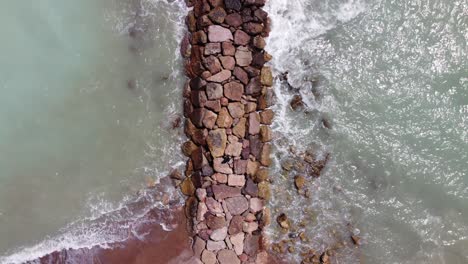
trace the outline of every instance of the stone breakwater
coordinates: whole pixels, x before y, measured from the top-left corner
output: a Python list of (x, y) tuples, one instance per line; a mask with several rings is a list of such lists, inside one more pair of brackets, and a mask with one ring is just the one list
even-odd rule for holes
[(269, 108), (272, 104), (273, 92), (272, 88), (273, 80), (270, 68), (263, 65), (272, 58), (264, 49), (266, 39), (270, 30), (270, 21), (266, 12), (262, 8), (267, 0), (188, 0), (187, 5), (192, 8), (185, 19), (188, 31), (181, 44), (181, 52), (185, 60), (185, 71), (189, 79), (184, 88), (184, 99), (185, 133), (189, 139), (182, 147), (184, 154), (190, 158), (187, 162), (185, 176), (179, 176), (181, 190), (187, 197), (185, 211), (193, 239), (194, 256), (203, 263), (268, 263), (267, 243), (262, 230), (270, 223), (270, 212), (264, 205), (270, 196), (269, 178), (267, 167), (271, 164), (270, 156), (272, 133), (270, 127), (274, 114)]

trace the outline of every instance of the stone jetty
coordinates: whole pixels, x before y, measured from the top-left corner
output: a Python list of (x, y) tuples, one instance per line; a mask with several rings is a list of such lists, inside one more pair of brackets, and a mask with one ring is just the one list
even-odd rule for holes
[(274, 114), (271, 109), (273, 93), (272, 89), (273, 79), (270, 68), (264, 64), (272, 58), (264, 49), (270, 29), (270, 21), (266, 12), (262, 8), (267, 0), (187, 0), (187, 5), (191, 8), (186, 18), (187, 32), (181, 44), (181, 52), (185, 60), (185, 70), (188, 80), (184, 88), (184, 100), (185, 132), (188, 139), (181, 148), (188, 159), (184, 176), (180, 176), (180, 188), (187, 197), (185, 211), (193, 239), (193, 251), (200, 264), (268, 263), (267, 242), (262, 230), (270, 223), (270, 212), (264, 205), (270, 196), (269, 176), (267, 167), (271, 164), (270, 156), (272, 133), (270, 127)]

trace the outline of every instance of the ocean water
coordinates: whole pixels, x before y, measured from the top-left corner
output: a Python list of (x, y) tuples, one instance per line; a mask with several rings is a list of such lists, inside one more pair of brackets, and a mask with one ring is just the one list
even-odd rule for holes
[[(288, 72), (288, 84), (277, 79), (275, 84), (277, 117), (273, 126), (276, 135), (273, 174), (275, 198), (271, 202), (275, 215), (286, 213), (297, 227), (301, 221), (307, 224), (298, 231), (304, 231), (313, 242), (296, 246), (296, 252), (311, 247), (320, 250), (340, 246), (334, 258), (337, 263), (468, 263), (468, 48), (468, 2), (432, 0), (413, 1), (399, 0), (362, 1), (358, 0), (293, 0), (289, 1), (269, 1), (266, 9), (273, 19), (273, 26), (267, 49), (274, 57), (272, 64), (277, 74)], [(280, 165), (293, 157), (290, 145), (298, 153), (308, 150), (320, 159), (330, 152), (328, 164), (319, 179), (307, 178), (306, 185), (311, 194), (310, 200), (297, 194), (293, 184), (295, 173), (285, 174)], [(289, 102), (294, 94), (301, 94), (306, 108), (298, 112), (290, 109)], [(269, 231), (273, 241), (279, 241), (287, 237), (273, 225)], [(353, 233), (361, 238), (362, 248), (356, 249), (349, 238)], [(297, 253), (290, 261), (300, 263)], [(289, 186), (288, 191), (283, 191), (285, 185)], [(324, 118), (328, 127), (323, 126)]]
[[(182, 131), (171, 128), (179, 115), (180, 96), (183, 79), (178, 52), (178, 44), (181, 33), (184, 9), (183, 3), (152, 0), (101, 0), (65, 1), (49, 0), (39, 1), (28, 0), (24, 1), (1, 1), (0, 6), (1, 40), (0, 65), (0, 263), (20, 263), (60, 249), (86, 247), (125, 239), (128, 235), (118, 223), (126, 224), (153, 207), (162, 206), (157, 193), (137, 192), (166, 174), (174, 167), (182, 165), (179, 148)], [(126, 205), (152, 198), (137, 209), (128, 209)], [(109, 221), (117, 222), (111, 229)]]

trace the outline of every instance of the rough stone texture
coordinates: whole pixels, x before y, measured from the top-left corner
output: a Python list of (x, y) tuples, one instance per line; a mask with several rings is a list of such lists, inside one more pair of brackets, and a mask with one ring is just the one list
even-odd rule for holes
[(223, 42), (222, 45), (223, 55), (226, 56), (234, 56), (235, 54), (236, 49), (235, 48), (231, 42)]
[[(223, 209), (220, 203), (211, 197), (207, 197), (206, 202), (205, 202), (210, 213), (215, 214), (215, 215), (223, 213)], [(214, 227), (209, 227), (212, 228)], [(216, 227), (219, 228), (221, 227)]]
[(243, 187), (245, 184), (246, 180), (244, 175), (238, 175), (232, 174), (228, 176), (228, 185), (230, 186)]
[(206, 246), (206, 242), (204, 240), (197, 236), (195, 239), (193, 246), (194, 257), (195, 256), (199, 258), (200, 258), (201, 255)]
[(232, 131), (234, 135), (235, 135), (240, 138), (244, 138), (245, 137), (246, 129), (246, 123), (247, 119), (245, 118), (240, 118), (238, 122), (234, 127)]
[(241, 30), (237, 30), (234, 34), (234, 42), (237, 46), (238, 45), (244, 46), (249, 44), (251, 38), (248, 34)]
[(223, 87), (221, 84), (215, 83), (208, 83), (206, 86), (206, 90), (207, 98), (211, 100), (218, 99), (220, 99), (223, 95)]
[(220, 110), (217, 121), (216, 123), (218, 127), (223, 128), (230, 128), (233, 123), (233, 120), (229, 113), (227, 108), (224, 107)]
[(223, 8), (218, 6), (219, 7), (214, 8), (208, 15), (208, 16), (212, 22), (219, 24), (223, 23), (227, 14), (226, 15), (226, 11)]
[(210, 41), (211, 42), (222, 42), (230, 40), (233, 40), (233, 36), (230, 30), (221, 26), (217, 25), (212, 25), (208, 27), (208, 38)]
[(221, 44), (219, 43), (208, 43), (205, 45), (204, 54), (205, 55), (215, 55), (221, 53)]
[(243, 22), (242, 19), (241, 15), (238, 13), (234, 13), (227, 15), (225, 18), (225, 23), (226, 23), (231, 26), (235, 28), (236, 28), (242, 25)]
[(207, 143), (210, 150), (212, 156), (215, 157), (220, 157), (224, 155), (224, 153), (226, 146), (227, 138), (226, 133), (224, 129), (217, 129), (209, 132), (207, 139)]
[(255, 256), (260, 247), (260, 236), (258, 235), (247, 235), (244, 241), (244, 252), (250, 256)]
[(212, 187), (215, 198), (219, 201), (220, 200), (232, 197), (236, 197), (241, 195), (241, 190), (240, 188), (232, 187), (225, 185), (215, 185)]
[(248, 210), (249, 206), (248, 202), (246, 198), (242, 196), (238, 196), (240, 197), (235, 197), (226, 199), (226, 204), (227, 208), (232, 215), (239, 215)]
[(244, 92), (244, 86), (241, 84), (237, 82), (230, 82), (224, 85), (224, 94), (226, 97), (227, 98), (233, 101), (240, 101)]
[(258, 212), (262, 210), (264, 206), (264, 201), (258, 198), (251, 198), (250, 201), (250, 210), (254, 213)]
[(242, 6), (241, 1), (239, 0), (224, 0), (225, 5), (227, 9), (231, 9), (236, 11), (240, 11), (240, 10)]
[(210, 236), (211, 239), (215, 241), (222, 241), (227, 237), (228, 227), (226, 226), (223, 227), (215, 230), (214, 229)]
[(227, 264), (239, 264), (241, 263), (239, 258), (237, 257), (236, 253), (232, 250), (221, 250), (220, 252), (219, 250), (217, 257), (220, 263)]
[(211, 82), (216, 82), (221, 83), (227, 80), (231, 77), (231, 71), (227, 70), (223, 70), (218, 73), (215, 74), (210, 77), (206, 79)]
[(245, 85), (247, 85), (249, 82), (249, 78), (247, 72), (240, 67), (235, 67), (233, 73), (235, 77)]
[(202, 255), (201, 259), (204, 264), (216, 264), (217, 260), (216, 254), (213, 252), (208, 250), (204, 250), (202, 254)]
[(225, 174), (231, 174), (233, 173), (232, 169), (229, 165), (228, 163), (224, 163), (223, 160), (223, 158), (215, 158), (213, 161), (214, 166), (214, 170), (217, 172)]
[(224, 69), (229, 70), (233, 70), (235, 67), (235, 59), (231, 56), (222, 56), (218, 59), (220, 60), (222, 65)]
[(238, 47), (235, 54), (235, 57), (237, 65), (241, 66), (241, 67), (250, 65), (250, 64), (252, 61), (253, 60), (251, 51), (246, 47), (240, 46), (242, 47)]
[[(236, 103), (229, 103), (228, 106), (228, 110), (231, 116), (231, 117), (235, 118), (239, 118), (243, 117), (244, 113), (245, 113), (244, 106), (243, 104), (239, 102), (234, 102)], [(206, 119), (206, 115), (205, 113), (205, 117)]]
[(258, 134), (260, 131), (260, 118), (258, 114), (254, 112), (249, 114), (249, 134), (252, 135)]
[(208, 240), (207, 242), (206, 249), (210, 251), (216, 251), (221, 250), (225, 248), (226, 248), (226, 243), (223, 241), (216, 241)]

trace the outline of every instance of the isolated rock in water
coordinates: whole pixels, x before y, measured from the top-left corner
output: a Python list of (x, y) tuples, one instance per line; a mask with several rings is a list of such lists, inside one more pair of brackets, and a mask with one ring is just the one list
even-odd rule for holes
[(301, 95), (294, 95), (291, 101), (290, 100), (290, 105), (293, 110), (298, 110), (304, 107), (304, 103), (303, 103)]
[(304, 189), (303, 188), (305, 184), (305, 177), (303, 175), (299, 175), (295, 177), (295, 185), (298, 190)]
[(211, 42), (222, 42), (230, 40), (233, 40), (233, 36), (230, 30), (221, 26), (215, 25), (213, 25), (208, 27), (208, 38), (210, 41)]
[(290, 222), (287, 216), (283, 213), (284, 214), (280, 214), (277, 218), (277, 221), (281, 228), (282, 227), (284, 229), (289, 229), (290, 227)]

